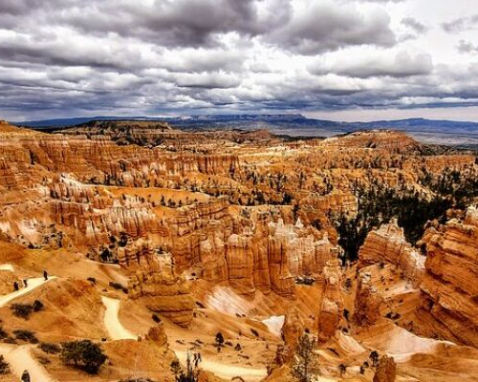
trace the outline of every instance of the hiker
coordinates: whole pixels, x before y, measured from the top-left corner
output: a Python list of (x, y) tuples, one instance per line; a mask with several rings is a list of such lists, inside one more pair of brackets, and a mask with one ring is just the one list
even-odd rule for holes
[(14, 288), (14, 291), (18, 291), (19, 289), (19, 285), (17, 281), (16, 280), (13, 284)]
[(24, 279), (23, 281), (25, 289), (27, 286), (28, 288), (28, 279)]
[(24, 370), (23, 374), (22, 372), (21, 381), (24, 382), (31, 382), (30, 375), (28, 371), (26, 370)]
[(48, 274), (46, 270), (44, 270), (43, 274), (45, 281), (48, 281)]

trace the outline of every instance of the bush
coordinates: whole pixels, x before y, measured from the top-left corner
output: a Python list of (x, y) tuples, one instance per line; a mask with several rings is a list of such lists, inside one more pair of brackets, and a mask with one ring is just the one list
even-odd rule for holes
[(52, 343), (41, 343), (39, 346), (40, 349), (44, 352), (48, 354), (56, 354), (61, 352), (61, 348), (59, 345)]
[(109, 282), (109, 286), (117, 290), (121, 290), (126, 294), (128, 293), (128, 289), (124, 287), (119, 283), (115, 282)]
[(155, 314), (152, 314), (152, 318), (154, 322), (158, 323), (162, 322), (161, 321), (160, 317)]
[(100, 346), (88, 340), (81, 340), (79, 341), (75, 341), (64, 343), (62, 345), (62, 351), (60, 357), (64, 364), (74, 363), (74, 365), (81, 368), (90, 374), (97, 374), (100, 368), (105, 362), (107, 358)]
[(44, 309), (44, 307), (43, 303), (39, 300), (35, 300), (32, 306), (34, 312), (38, 312)]
[(4, 360), (4, 356), (2, 355), (0, 355), (0, 375), (5, 375), (10, 373), (9, 364)]
[(28, 330), (14, 330), (13, 332), (14, 334), (16, 339), (20, 340), (34, 344), (36, 344), (39, 342), (37, 338), (34, 333)]
[(4, 330), (2, 326), (0, 326), (0, 339), (5, 339), (9, 337), (8, 333)]
[(23, 319), (27, 320), (33, 311), (33, 307), (31, 305), (27, 304), (16, 303), (11, 305), (11, 309), (14, 315)]
[(94, 286), (96, 283), (96, 279), (93, 277), (88, 277), (87, 280), (88, 281), (92, 283)]
[(38, 312), (44, 309), (44, 307), (43, 303), (39, 300), (35, 300), (33, 304), (26, 304), (18, 303), (12, 304), (10, 308), (15, 316), (28, 320), (30, 316), (33, 312)]
[(219, 331), (216, 335), (215, 340), (216, 346), (219, 346), (217, 347), (223, 346), (224, 342), (225, 342), (223, 334), (220, 332)]

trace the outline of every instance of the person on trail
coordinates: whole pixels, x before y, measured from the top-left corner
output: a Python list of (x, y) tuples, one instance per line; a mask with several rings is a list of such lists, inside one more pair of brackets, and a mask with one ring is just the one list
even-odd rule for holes
[(14, 288), (14, 291), (18, 291), (19, 289), (19, 285), (17, 281), (16, 280), (13, 284)]
[(45, 271), (44, 269), (43, 274), (45, 281), (48, 281), (48, 274), (46, 270)]
[(28, 287), (28, 279), (24, 279), (23, 282), (25, 287)]
[(21, 378), (21, 382), (31, 382), (31, 380), (29, 372), (27, 370), (23, 370), (25, 371), (23, 372)]

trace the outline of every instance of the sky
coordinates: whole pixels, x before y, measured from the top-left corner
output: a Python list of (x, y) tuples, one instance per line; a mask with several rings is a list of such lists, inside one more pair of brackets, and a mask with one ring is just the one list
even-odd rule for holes
[(309, 117), (350, 121), (360, 121), (417, 117), (478, 121), (478, 0), (134, 0), (0, 0), (0, 119), (15, 121), (101, 115), (116, 116), (165, 116), (237, 113), (301, 113)]

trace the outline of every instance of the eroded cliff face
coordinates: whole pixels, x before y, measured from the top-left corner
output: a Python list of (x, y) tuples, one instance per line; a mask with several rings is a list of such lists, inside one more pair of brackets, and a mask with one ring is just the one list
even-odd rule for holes
[(181, 276), (176, 274), (172, 256), (166, 253), (160, 254), (155, 254), (150, 241), (141, 241), (119, 249), (118, 258), (120, 265), (126, 270), (129, 275), (128, 290), (128, 295), (133, 299), (141, 298), (148, 309), (154, 312), (162, 314), (178, 325), (186, 327), (189, 326), (193, 318), (194, 300), (190, 292), (190, 284)]
[(478, 291), (477, 277), (478, 273), (478, 210), (472, 207), (467, 210), (465, 219), (461, 221), (454, 219), (450, 220), (447, 224), (438, 228), (430, 228), (426, 233), (423, 240), (426, 245), (427, 256), (426, 265), (426, 272), (420, 287), (426, 299), (420, 309), (429, 313), (438, 323), (439, 334), (449, 339), (456, 340), (468, 345), (478, 347), (478, 302), (476, 298)]
[[(101, 183), (130, 186), (145, 186), (154, 185), (158, 176), (192, 173), (219, 174), (239, 170), (239, 165), (237, 156), (225, 154), (199, 155), (191, 153), (180, 153), (176, 154), (159, 149), (151, 149), (133, 145), (119, 146), (107, 136), (94, 136), (90, 139), (85, 136), (52, 135), (33, 132), (23, 129), (19, 129), (12, 132), (3, 133), (3, 138), (0, 144), (0, 155), (4, 160), (0, 167), (3, 175), (0, 186), (8, 187), (21, 184), (24, 179), (27, 186), (32, 180), (38, 179), (40, 175), (33, 166), (41, 166), (44, 170), (56, 173), (72, 173), (82, 182)], [(25, 174), (35, 176), (29, 182)]]
[(403, 229), (399, 227), (396, 220), (392, 220), (389, 224), (382, 225), (379, 229), (370, 232), (359, 252), (359, 260), (358, 267), (361, 268), (374, 264), (381, 263), (390, 263), (400, 268), (406, 278), (418, 284), (422, 278), (425, 271), (425, 263), (426, 257), (422, 255), (406, 241), (404, 234)]

